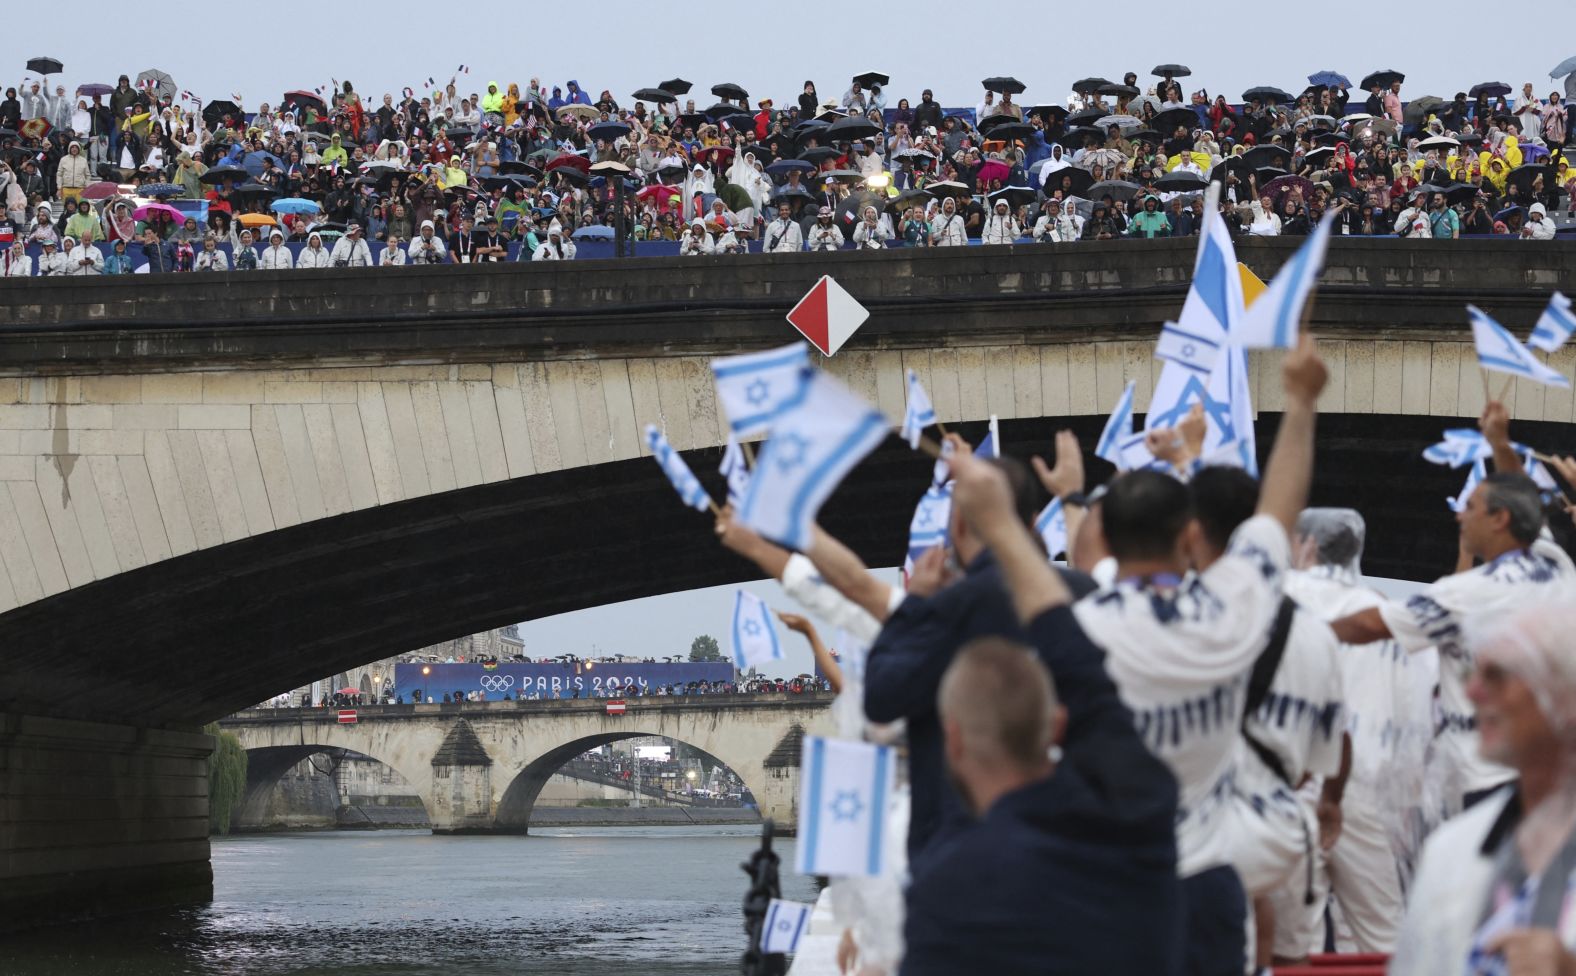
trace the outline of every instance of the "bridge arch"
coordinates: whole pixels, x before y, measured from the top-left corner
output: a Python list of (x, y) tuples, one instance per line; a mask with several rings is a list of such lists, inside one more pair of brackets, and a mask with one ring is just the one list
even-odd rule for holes
[[(305, 760), (319, 756), (328, 756), (336, 763), (345, 757), (361, 756), (381, 763), (405, 778), (400, 770), (379, 758), (346, 748), (307, 744), (296, 745), (262, 746), (247, 749), (247, 780), (242, 799), (235, 812), (233, 822), (237, 827), (267, 825), (269, 818), (268, 808), (272, 795), (287, 773)], [(428, 820), (432, 815), (432, 802), (430, 796), (416, 791)]]

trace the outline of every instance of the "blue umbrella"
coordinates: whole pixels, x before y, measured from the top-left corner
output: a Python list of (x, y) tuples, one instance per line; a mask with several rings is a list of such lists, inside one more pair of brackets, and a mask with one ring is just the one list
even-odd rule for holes
[(1351, 87), (1351, 83), (1346, 76), (1338, 72), (1330, 70), (1321, 70), (1308, 76), (1309, 85), (1322, 85), (1328, 87)]
[(284, 169), (284, 163), (279, 157), (264, 151), (255, 151), (247, 154), (243, 159), (242, 164), (249, 174), (255, 177), (260, 175), (263, 171), (263, 159), (271, 160), (277, 169)]
[(773, 175), (784, 175), (795, 170), (806, 173), (814, 172), (815, 166), (808, 161), (797, 159), (785, 159), (773, 162), (766, 167), (766, 171)]
[(185, 192), (185, 187), (169, 183), (149, 183), (139, 187), (139, 195), (154, 197), (171, 197), (182, 196)]
[(603, 225), (592, 225), (579, 228), (573, 233), (572, 237), (577, 240), (612, 240), (614, 236), (614, 228)]
[(1550, 71), (1550, 78), (1558, 78), (1569, 74), (1576, 73), (1576, 55), (1561, 62), (1561, 63)]
[(272, 202), (271, 208), (275, 213), (290, 214), (314, 214), (319, 212), (321, 208), (317, 202), (302, 198), (283, 198)]

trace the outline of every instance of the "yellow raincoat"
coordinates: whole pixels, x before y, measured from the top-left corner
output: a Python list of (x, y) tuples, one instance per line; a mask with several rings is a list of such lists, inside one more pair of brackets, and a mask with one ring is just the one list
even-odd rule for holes
[(507, 93), (503, 98), (501, 104), (501, 110), (504, 116), (505, 125), (512, 125), (519, 117), (518, 107), (520, 100), (520, 93), (517, 83), (509, 83)]

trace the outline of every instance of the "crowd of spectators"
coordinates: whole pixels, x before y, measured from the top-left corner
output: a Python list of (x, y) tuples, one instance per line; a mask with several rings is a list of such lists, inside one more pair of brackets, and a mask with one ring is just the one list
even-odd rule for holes
[(711, 106), (681, 78), (619, 98), (607, 89), (594, 98), (578, 84), (460, 83), (365, 97), (348, 81), (243, 108), (239, 100), (200, 101), (164, 75), (67, 88), (30, 78), (0, 101), (0, 199), (14, 245), (4, 251), (5, 275), (268, 269), (570, 259), (585, 240), (658, 241), (682, 255), (1171, 236), (1196, 234), (1204, 182), (1218, 179), (1233, 232), (1256, 235), (1301, 234), (1340, 203), (1340, 233), (1444, 238), (1472, 234), (1551, 238), (1558, 210), (1572, 211), (1573, 174), (1562, 150), (1573, 134), (1564, 97), (1488, 81), (1444, 99), (1403, 97), (1404, 74), (1380, 70), (1354, 86), (1338, 72), (1318, 72), (1298, 94), (1260, 85), (1233, 102), (1204, 88), (1185, 90), (1186, 66), (1161, 65), (1151, 78), (1082, 79), (1062, 102), (1022, 104), (1023, 84), (1011, 78), (988, 78), (978, 105), (946, 108), (925, 88), (916, 100), (890, 97), (885, 74), (861, 74), (824, 99), (811, 80), (789, 97), (755, 97), (735, 83), (715, 84)]

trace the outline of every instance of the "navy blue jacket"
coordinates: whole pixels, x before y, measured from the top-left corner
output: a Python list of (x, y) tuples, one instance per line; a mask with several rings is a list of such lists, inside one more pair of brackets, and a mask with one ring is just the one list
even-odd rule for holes
[(1174, 825), (1178, 793), (1173, 774), (1146, 748), (1104, 667), (1103, 653), (1085, 637), (1068, 606), (1046, 611), (1029, 626), (1029, 639), (1052, 670), (1059, 699), (1069, 715), (1060, 762), (1050, 777), (1003, 796), (977, 822), (939, 838), (913, 870), (905, 923), (906, 952), (900, 976), (1096, 974), (1103, 976), (1165, 976), (1179, 972), (1182, 959), (1182, 900), (1176, 865)]
[[(907, 850), (911, 862), (917, 860), (925, 846), (949, 823), (960, 825), (968, 819), (967, 809), (945, 774), (941, 728), (936, 712), (936, 698), (941, 678), (959, 648), (978, 637), (998, 636), (1028, 643), (994, 560), (988, 550), (977, 557), (966, 569), (964, 577), (931, 597), (907, 596), (889, 618), (867, 656), (864, 701), (867, 718), (875, 722), (907, 721), (912, 806)], [(1093, 591), (1095, 585), (1085, 574), (1063, 571), (1063, 578), (1076, 597)]]
[(172, 272), (176, 270), (177, 264), (174, 243), (165, 241), (151, 247), (145, 243), (140, 245), (148, 266), (149, 273)]

